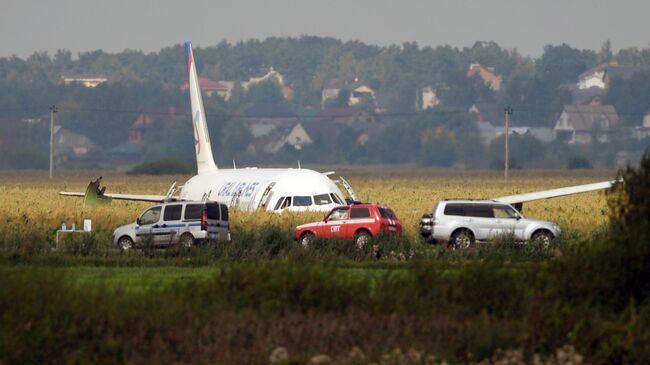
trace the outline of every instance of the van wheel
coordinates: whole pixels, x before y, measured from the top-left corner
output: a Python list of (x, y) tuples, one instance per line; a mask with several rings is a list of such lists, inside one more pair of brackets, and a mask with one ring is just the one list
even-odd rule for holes
[(300, 242), (303, 247), (307, 247), (311, 245), (313, 243), (314, 237), (315, 237), (313, 233), (309, 232), (305, 233), (300, 237)]
[(180, 237), (179, 242), (181, 246), (181, 247), (188, 248), (192, 247), (194, 244), (194, 237), (189, 233), (185, 233)]
[(133, 248), (134, 244), (133, 240), (128, 236), (122, 236), (118, 241), (118, 247), (123, 251), (127, 251)]
[(359, 231), (355, 236), (355, 244), (358, 249), (362, 249), (363, 248), (369, 243), (372, 236), (366, 231)]
[(553, 234), (546, 230), (539, 230), (533, 234), (531, 240), (532, 242), (540, 244), (543, 248), (549, 248), (551, 241), (554, 239)]
[(450, 240), (449, 244), (450, 248), (454, 250), (459, 249), (465, 249), (469, 247), (474, 244), (475, 240), (474, 236), (469, 230), (465, 229), (461, 229), (454, 232)]

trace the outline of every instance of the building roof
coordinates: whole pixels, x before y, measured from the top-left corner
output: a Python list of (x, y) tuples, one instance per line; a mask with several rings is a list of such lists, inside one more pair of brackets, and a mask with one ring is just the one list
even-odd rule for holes
[(613, 105), (584, 105), (570, 104), (564, 106), (563, 114), (564, 113), (568, 114), (569, 122), (575, 131), (592, 131), (596, 125), (603, 130), (608, 130), (616, 127), (620, 125), (620, 119)]
[(616, 78), (621, 78), (628, 79), (637, 72), (647, 70), (648, 68), (640, 66), (619, 65), (614, 62), (610, 63), (606, 63), (598, 65), (580, 74), (579, 79), (587, 78), (591, 76), (596, 73), (605, 72), (603, 77)]
[(581, 89), (574, 85), (570, 85), (569, 89), (571, 93), (572, 101), (575, 104), (586, 104), (591, 102), (597, 97), (604, 96), (605, 90), (597, 86), (593, 86), (589, 88)]

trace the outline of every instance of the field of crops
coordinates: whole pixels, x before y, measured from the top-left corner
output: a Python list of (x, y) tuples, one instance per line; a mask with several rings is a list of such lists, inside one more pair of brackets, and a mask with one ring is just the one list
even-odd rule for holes
[[(0, 222), (0, 234), (6, 237), (35, 235), (51, 241), (57, 228), (63, 223), (80, 225), (84, 218), (92, 218), (96, 238), (109, 241), (112, 230), (119, 225), (131, 222), (149, 203), (114, 201), (110, 207), (92, 208), (83, 206), (81, 199), (58, 197), (58, 191), (84, 191), (88, 182), (101, 175), (109, 193), (121, 193), (164, 194), (173, 180), (181, 184), (190, 176), (136, 177), (102, 171), (66, 171), (57, 173), (52, 181), (48, 180), (45, 172), (3, 172), (0, 176), (0, 215), (5, 218)], [(417, 234), (417, 225), (422, 214), (430, 210), (437, 200), (448, 198), (487, 198), (612, 179), (616, 176), (614, 171), (515, 171), (506, 182), (499, 172), (463, 172), (448, 170), (434, 170), (365, 168), (360, 170), (338, 169), (337, 173), (347, 178), (361, 200), (381, 203), (393, 208), (401, 220), (407, 235), (414, 238)], [(566, 231), (573, 231), (586, 236), (607, 221), (607, 206), (604, 192), (594, 192), (585, 194), (531, 203), (524, 206), (524, 216), (555, 221)], [(235, 228), (253, 228), (262, 224), (271, 223), (288, 230), (296, 224), (323, 217), (320, 213), (299, 215), (287, 214), (279, 216), (262, 213), (250, 214), (233, 211), (231, 225)]]
[[(145, 248), (122, 253), (110, 247), (113, 228), (132, 221), (149, 203), (114, 201), (109, 207), (84, 207), (81, 199), (58, 197), (58, 191), (84, 191), (88, 182), (103, 174), (108, 193), (164, 194), (173, 180), (182, 183), (188, 176), (135, 177), (108, 171), (59, 172), (51, 182), (45, 172), (1, 172), (0, 177), (0, 313), (0, 363), (180, 363), (265, 364), (572, 364), (647, 363), (650, 356), (650, 305), (647, 300), (650, 250), (647, 229), (613, 234), (605, 192), (596, 192), (525, 204), (524, 216), (556, 221), (564, 232), (548, 249), (534, 243), (519, 245), (506, 237), (468, 250), (452, 251), (424, 244), (416, 237), (419, 218), (441, 198), (486, 198), (614, 179), (615, 171), (515, 171), (508, 181), (494, 171), (469, 172), (446, 170), (387, 169), (367, 167), (359, 170), (337, 169), (352, 184), (361, 200), (392, 206), (406, 230), (402, 237), (380, 237), (361, 250), (344, 240), (318, 241), (305, 249), (292, 239), (294, 225), (322, 218), (322, 213), (281, 214), (231, 212), (232, 243), (199, 246), (188, 249), (153, 250)], [(85, 217), (93, 220), (93, 236), (68, 237), (53, 251), (55, 233), (62, 223), (81, 225)]]

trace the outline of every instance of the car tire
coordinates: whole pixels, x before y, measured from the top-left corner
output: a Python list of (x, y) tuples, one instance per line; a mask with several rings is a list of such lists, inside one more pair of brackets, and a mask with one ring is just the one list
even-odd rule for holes
[(315, 237), (313, 233), (309, 232), (306, 232), (301, 236), (299, 241), (302, 246), (306, 248), (310, 246), (312, 244)]
[(179, 242), (180, 246), (184, 248), (190, 248), (194, 245), (195, 241), (193, 236), (189, 233), (185, 233), (180, 237)]
[(134, 245), (133, 239), (131, 237), (127, 236), (123, 236), (121, 237), (120, 237), (117, 243), (117, 246), (123, 251), (127, 251), (133, 249)]
[(363, 230), (355, 234), (354, 240), (355, 244), (358, 249), (363, 249), (370, 241), (372, 237), (367, 231)]
[(539, 230), (534, 233), (531, 238), (531, 241), (535, 243), (539, 243), (543, 248), (547, 248), (549, 247), (551, 242), (554, 238), (553, 234), (547, 230)]
[(454, 250), (459, 249), (465, 249), (471, 247), (475, 242), (475, 238), (471, 231), (465, 229), (461, 229), (454, 232), (451, 237), (449, 243), (449, 247)]

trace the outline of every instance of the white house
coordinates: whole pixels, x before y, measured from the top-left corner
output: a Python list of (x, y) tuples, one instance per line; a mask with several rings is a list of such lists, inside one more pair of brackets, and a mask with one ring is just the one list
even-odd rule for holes
[(594, 137), (600, 142), (608, 142), (612, 134), (620, 127), (621, 123), (618, 115), (615, 109), (612, 105), (565, 105), (562, 112), (556, 121), (554, 128), (556, 138), (564, 141), (569, 144), (592, 144)]

